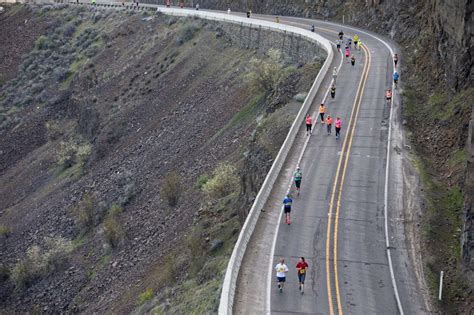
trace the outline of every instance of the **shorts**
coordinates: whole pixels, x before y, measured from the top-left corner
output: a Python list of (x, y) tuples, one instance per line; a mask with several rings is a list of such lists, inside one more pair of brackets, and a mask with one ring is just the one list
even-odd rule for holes
[(354, 45), (357, 45), (358, 43), (358, 41), (354, 41)]
[(389, 101), (391, 100), (391, 97), (386, 97), (386, 100)]
[(397, 84), (398, 83), (398, 79), (394, 79), (394, 83)]
[(291, 206), (287, 205), (285, 205), (284, 208), (284, 213), (290, 213), (291, 211)]
[(301, 180), (295, 180), (295, 184), (296, 188), (300, 188), (301, 182)]
[(340, 49), (341, 45), (339, 44), (337, 44), (337, 49)]
[(277, 277), (277, 282), (286, 282), (286, 277)]
[(306, 124), (306, 131), (311, 131), (312, 127), (312, 124)]
[(303, 273), (305, 274), (298, 273), (298, 278), (300, 283), (304, 284), (305, 279), (305, 275), (307, 274)]

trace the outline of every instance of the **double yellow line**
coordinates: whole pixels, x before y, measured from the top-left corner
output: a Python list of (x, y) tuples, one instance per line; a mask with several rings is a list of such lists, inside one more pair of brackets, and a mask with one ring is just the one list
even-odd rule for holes
[[(330, 315), (335, 315), (335, 308), (334, 303), (336, 301), (337, 307), (336, 311), (341, 315), (343, 314), (339, 286), (339, 282), (337, 262), (338, 227), (343, 187), (348, 163), (354, 134), (361, 102), (367, 80), (371, 62), (371, 55), (369, 50), (364, 46), (362, 46), (365, 56), (365, 61), (363, 71), (354, 102), (347, 130), (347, 134), (344, 140), (333, 186), (329, 206), (326, 245), (326, 268), (327, 288), (329, 311)], [(331, 254), (331, 246), (332, 248), (332, 254), (333, 264), (332, 269), (330, 264)], [(334, 302), (333, 292), (332, 282), (334, 282), (335, 298)], [(331, 233), (333, 224), (334, 226), (333, 233)], [(337, 201), (335, 206), (335, 199)]]

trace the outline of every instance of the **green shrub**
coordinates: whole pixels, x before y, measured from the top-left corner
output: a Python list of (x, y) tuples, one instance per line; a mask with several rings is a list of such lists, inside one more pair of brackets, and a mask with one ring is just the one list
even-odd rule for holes
[(256, 58), (252, 58), (250, 61), (250, 68), (246, 78), (250, 86), (259, 91), (267, 91), (271, 92), (275, 91), (278, 85), (283, 78), (286, 74), (282, 62), (281, 51), (274, 49), (270, 49), (267, 54), (268, 58), (264, 60)]
[(61, 141), (59, 150), (57, 154), (57, 163), (62, 169), (66, 169), (71, 167), (75, 165), (84, 166), (92, 151), (90, 143), (84, 140), (80, 139), (71, 139), (68, 141)]
[(169, 254), (165, 257), (162, 268), (162, 273), (160, 279), (160, 285), (165, 286), (173, 283), (173, 282), (178, 271), (176, 257), (174, 254)]
[(76, 218), (76, 225), (77, 223), (81, 229), (88, 230), (93, 227), (94, 223), (95, 205), (94, 198), (90, 194), (86, 193), (82, 197), (81, 201), (78, 204), (73, 210), (73, 212)]
[(307, 93), (299, 93), (295, 95), (294, 98), (297, 102), (303, 103), (305, 100), (307, 96)]
[(109, 210), (109, 212), (103, 223), (104, 233), (107, 241), (109, 245), (113, 248), (117, 248), (120, 244), (124, 236), (124, 232), (121, 224), (118, 219), (119, 214), (122, 212), (122, 208), (118, 205), (113, 205)]
[(54, 121), (49, 121), (45, 123), (46, 131), (47, 136), (49, 140), (53, 141), (58, 139), (61, 136), (62, 132), (58, 122), (53, 120)]
[(44, 50), (49, 48), (52, 44), (52, 41), (46, 36), (42, 35), (36, 40), (35, 44), (35, 48), (39, 50)]
[(180, 45), (186, 42), (191, 40), (194, 36), (201, 28), (202, 26), (196, 22), (186, 22), (182, 28), (180, 35), (177, 38), (177, 43)]
[(11, 271), (10, 276), (11, 279), (15, 285), (17, 289), (22, 289), (26, 287), (32, 279), (33, 275), (27, 261), (26, 260), (22, 260), (15, 264), (15, 265)]
[(237, 175), (237, 171), (234, 166), (227, 163), (222, 163), (215, 169), (213, 173), (213, 177), (206, 182), (203, 186), (203, 191), (212, 199), (218, 199), (226, 196), (232, 193), (236, 193), (239, 188), (239, 178)]
[(209, 178), (207, 175), (200, 175), (197, 180), (195, 186), (198, 189), (202, 189), (203, 186), (208, 182)]
[(181, 186), (179, 181), (179, 177), (178, 173), (174, 172), (169, 172), (165, 177), (162, 186), (162, 196), (165, 198), (169, 205), (173, 207), (177, 205), (181, 192)]
[(138, 300), (138, 304), (140, 304), (140, 305), (145, 303), (152, 299), (154, 295), (153, 291), (151, 288), (147, 288), (146, 290), (139, 295)]
[(117, 216), (123, 212), (123, 208), (121, 206), (117, 204), (113, 204), (110, 208), (109, 211), (109, 215), (117, 217), (115, 216)]
[(33, 246), (29, 248), (24, 259), (20, 260), (12, 269), (10, 276), (17, 289), (22, 289), (28, 286), (33, 281), (38, 278), (48, 276), (62, 267), (68, 258), (68, 254), (73, 250), (73, 246), (70, 241), (60, 237), (56, 238), (45, 238), (46, 249), (43, 249), (38, 246)]
[(0, 238), (6, 238), (10, 236), (11, 232), (11, 228), (7, 226), (3, 225), (0, 225)]

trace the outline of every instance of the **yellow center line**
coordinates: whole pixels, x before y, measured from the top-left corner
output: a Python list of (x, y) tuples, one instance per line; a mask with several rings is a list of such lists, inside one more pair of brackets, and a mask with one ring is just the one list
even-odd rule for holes
[(354, 122), (350, 135), (343, 170), (342, 177), (340, 182), (340, 186), (336, 210), (335, 222), (334, 235), (334, 249), (333, 247), (335, 283), (337, 303), (338, 304), (339, 314), (342, 315), (342, 308), (340, 295), (339, 290), (339, 282), (337, 262), (338, 233), (338, 226), (342, 195), (342, 191), (345, 179), (346, 172), (350, 154), (356, 126), (362, 98), (370, 69), (371, 59), (371, 55), (369, 50), (364, 46), (363, 48), (365, 52), (365, 57), (367, 68), (365, 72), (363, 80), (360, 81), (363, 82), (362, 87), (359, 93)]
[[(339, 160), (329, 206), (327, 235), (326, 244), (326, 267), (327, 287), (329, 310), (330, 315), (334, 315), (334, 310), (331, 281), (330, 255), (331, 239), (331, 234), (333, 217), (334, 201), (336, 197), (336, 191), (338, 193), (334, 224), (334, 232), (333, 260), (335, 283), (335, 287), (337, 304), (338, 314), (343, 315), (339, 286), (339, 281), (337, 269), (337, 248), (338, 226), (339, 217), (342, 194), (342, 189), (344, 184), (344, 180), (348, 162), (348, 157), (351, 145), (361, 101), (370, 66), (370, 59), (368, 50), (363, 46), (365, 54), (365, 62), (361, 80), (360, 80), (356, 96), (348, 125), (348, 133), (344, 140), (341, 153)], [(342, 169), (342, 177), (339, 182), (339, 177), (344, 160), (344, 165)], [(347, 155), (345, 152), (347, 148)], [(337, 189), (339, 183), (339, 189)]]
[[(331, 240), (331, 235), (333, 219), (334, 202), (337, 192), (337, 200), (335, 213), (333, 237), (334, 238), (333, 247), (333, 265), (334, 273), (335, 293), (336, 297), (338, 314), (342, 315), (343, 313), (339, 285), (339, 281), (337, 261), (338, 235), (338, 229), (341, 204), (342, 194), (352, 143), (357, 123), (357, 119), (370, 68), (371, 60), (371, 55), (369, 50), (363, 44), (362, 48), (365, 56), (365, 62), (363, 70), (352, 109), (348, 125), (348, 129), (347, 135), (344, 140), (337, 168), (329, 205), (327, 233), (326, 240), (326, 276), (329, 311), (329, 315), (334, 315), (334, 303), (331, 282), (330, 254)], [(332, 30), (320, 27), (314, 28), (330, 33), (338, 33)], [(288, 21), (287, 24), (300, 25), (305, 25), (301, 23)], [(342, 168), (342, 175), (339, 181), (339, 176)]]

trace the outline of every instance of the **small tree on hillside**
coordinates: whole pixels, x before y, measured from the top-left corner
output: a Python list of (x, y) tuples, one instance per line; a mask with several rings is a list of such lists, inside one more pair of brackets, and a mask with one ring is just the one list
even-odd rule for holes
[(179, 175), (175, 172), (169, 172), (165, 177), (163, 181), (162, 188), (162, 195), (167, 201), (169, 205), (173, 207), (177, 205), (181, 192), (181, 186), (179, 180)]
[(250, 67), (249, 72), (246, 76), (247, 80), (253, 88), (260, 90), (264, 90), (268, 92), (272, 92), (275, 91), (279, 83), (285, 75), (284, 67), (282, 61), (281, 52), (276, 49), (271, 49), (267, 52), (268, 58), (264, 60), (256, 58), (252, 58), (250, 61)]

